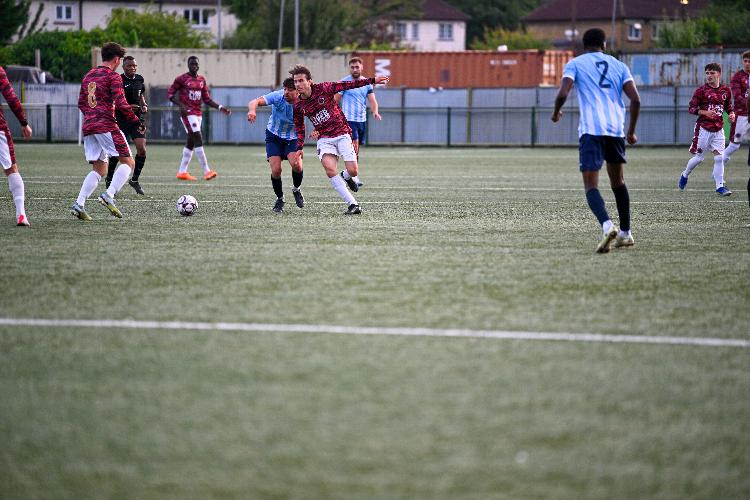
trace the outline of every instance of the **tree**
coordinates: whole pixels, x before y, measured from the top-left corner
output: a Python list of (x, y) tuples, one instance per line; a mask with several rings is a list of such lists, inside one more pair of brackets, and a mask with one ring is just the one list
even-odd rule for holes
[(713, 0), (703, 13), (703, 17), (707, 19), (713, 19), (718, 23), (720, 35), (721, 43), (728, 45), (745, 46), (750, 42), (750, 3), (745, 0)]
[(459, 9), (471, 18), (467, 23), (467, 40), (471, 46), (474, 40), (478, 40), (483, 36), (485, 27), (493, 28), (500, 27), (510, 31), (518, 29), (524, 16), (530, 13), (541, 4), (543, 0), (445, 0), (450, 4)]
[(485, 27), (483, 37), (480, 41), (476, 39), (471, 43), (471, 48), (477, 50), (497, 50), (498, 47), (504, 45), (510, 50), (539, 49), (546, 49), (552, 46), (547, 40), (541, 40), (536, 38), (530, 33), (519, 31), (512, 31), (501, 28), (491, 28)]
[(196, 48), (208, 46), (212, 38), (209, 33), (192, 29), (185, 20), (170, 13), (157, 11), (149, 9), (143, 12), (137, 12), (127, 9), (118, 8), (113, 10), (105, 31), (111, 38), (126, 46), (148, 48)]
[(682, 21), (664, 25), (657, 42), (656, 46), (662, 48), (684, 49), (699, 48), (708, 45), (716, 45), (721, 43), (720, 32), (720, 26), (716, 20), (711, 18), (698, 18), (700, 19)]
[(0, 15), (0, 46), (8, 43), (18, 31), (21, 26), (25, 25), (28, 21), (29, 16), (30, 0), (0, 0), (0, 11), (3, 15)]

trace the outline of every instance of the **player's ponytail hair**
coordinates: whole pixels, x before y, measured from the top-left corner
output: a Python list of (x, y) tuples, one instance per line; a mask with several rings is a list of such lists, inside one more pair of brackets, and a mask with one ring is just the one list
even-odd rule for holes
[(126, 53), (126, 49), (117, 43), (113, 42), (108, 42), (103, 45), (101, 50), (102, 60), (105, 62), (113, 60), (116, 57), (124, 57)]
[(303, 65), (299, 64), (297, 64), (289, 70), (289, 75), (290, 73), (293, 77), (299, 74), (303, 74), (305, 75), (307, 80), (312, 80), (311, 73), (309, 69)]

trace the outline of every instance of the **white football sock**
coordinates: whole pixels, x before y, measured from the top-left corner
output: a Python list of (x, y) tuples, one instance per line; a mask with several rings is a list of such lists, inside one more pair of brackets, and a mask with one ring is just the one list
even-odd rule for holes
[(621, 238), (626, 238), (632, 235), (631, 231), (630, 230), (626, 231), (620, 230), (618, 233), (618, 237)]
[(362, 182), (360, 180), (358, 176), (359, 175), (352, 177), (353, 181), (358, 184)]
[(16, 172), (9, 175), (7, 179), (10, 191), (12, 194), (16, 210), (16, 217), (20, 217), (21, 215), (26, 216), (24, 204), (25, 198), (25, 187), (22, 178), (18, 172)]
[(682, 174), (687, 178), (694, 168), (704, 160), (704, 156), (701, 154), (695, 154), (688, 162), (685, 169)]
[(84, 180), (80, 191), (77, 200), (76, 200), (79, 206), (84, 207), (86, 201), (91, 195), (96, 188), (100, 180), (101, 180), (101, 176), (95, 171), (90, 171)]
[(740, 148), (741, 144), (737, 143), (730, 142), (728, 146), (726, 148), (723, 154), (723, 158), (725, 163), (729, 160), (732, 154)]
[(613, 222), (610, 220), (606, 220), (602, 225), (603, 234), (604, 233), (608, 233), (611, 229), (613, 226)]
[(338, 192), (341, 197), (347, 204), (347, 205), (358, 204), (355, 198), (349, 191), (344, 180), (340, 175), (336, 175), (330, 178), (331, 183), (336, 191)]
[(348, 171), (345, 168), (342, 172), (342, 177), (343, 175), (344, 180), (348, 180), (352, 178)]
[(209, 172), (210, 170), (204, 148), (201, 146), (195, 148), (195, 154), (197, 155), (199, 162), (203, 169), (204, 174)]
[(722, 155), (714, 155), (714, 160), (713, 177), (715, 181), (717, 189), (724, 185), (724, 161)]
[(127, 181), (130, 175), (131, 171), (130, 167), (125, 164), (120, 164), (115, 171), (111, 182), (109, 187), (106, 192), (109, 196), (114, 197), (124, 185)]
[(193, 150), (189, 149), (186, 146), (183, 151), (182, 159), (179, 168), (179, 173), (186, 173), (188, 169), (188, 166), (192, 158)]

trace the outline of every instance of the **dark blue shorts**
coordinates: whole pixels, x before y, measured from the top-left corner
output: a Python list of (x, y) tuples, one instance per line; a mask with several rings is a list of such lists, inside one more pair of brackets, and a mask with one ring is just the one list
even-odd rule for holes
[(359, 141), (360, 144), (365, 144), (366, 132), (366, 122), (361, 122), (347, 121), (352, 131), (351, 137), (353, 141)]
[(579, 138), (579, 165), (580, 171), (597, 171), (601, 169), (604, 161), (615, 164), (622, 164), (626, 163), (625, 152), (625, 139), (620, 137), (604, 136), (585, 134)]
[(283, 160), (287, 160), (288, 154), (298, 151), (297, 142), (298, 144), (297, 138), (289, 140), (283, 139), (266, 129), (266, 138), (265, 138), (267, 158), (274, 156), (279, 156)]

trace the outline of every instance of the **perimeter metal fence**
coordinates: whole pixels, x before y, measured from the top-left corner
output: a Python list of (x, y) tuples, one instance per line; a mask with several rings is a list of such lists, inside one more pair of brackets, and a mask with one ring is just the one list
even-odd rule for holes
[[(574, 92), (567, 102), (560, 123), (552, 123), (550, 118), (557, 89), (551, 88), (519, 89), (382, 89), (377, 91), (382, 121), (368, 117), (368, 143), (373, 145), (504, 146), (552, 146), (577, 144), (578, 108)], [(695, 116), (687, 113), (687, 104), (694, 91), (693, 87), (645, 87), (640, 89), (642, 104), (637, 133), (642, 145), (686, 145), (692, 140)], [(78, 86), (68, 85), (63, 89), (48, 85), (25, 87), (25, 107), (36, 141), (59, 142), (78, 141), (80, 132), (80, 114), (76, 106)], [(251, 125), (246, 120), (247, 101), (269, 92), (269, 88), (212, 88), (213, 98), (234, 110), (229, 117), (210, 109), (204, 111), (203, 137), (208, 143), (263, 144), (265, 136), (265, 127), (270, 110), (260, 106), (256, 123)], [(166, 99), (166, 89), (153, 87), (149, 91), (150, 112), (145, 116), (148, 140), (154, 142), (183, 142), (186, 135), (176, 110)], [(20, 127), (6, 106), (4, 110), (14, 136), (20, 136)]]

